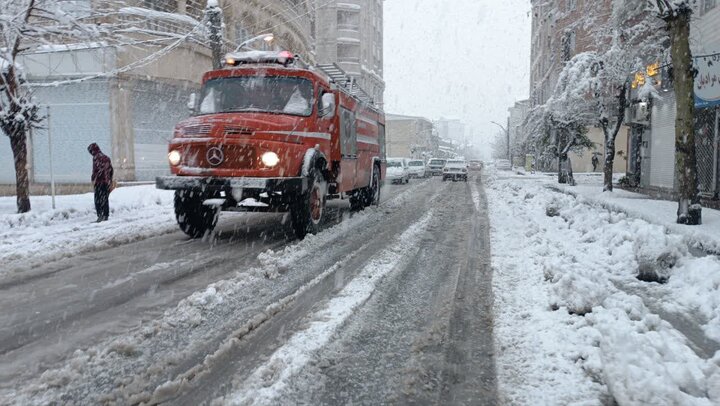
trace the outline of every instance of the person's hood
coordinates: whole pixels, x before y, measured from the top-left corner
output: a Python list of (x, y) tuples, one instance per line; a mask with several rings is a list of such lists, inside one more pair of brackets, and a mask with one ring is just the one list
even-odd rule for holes
[(96, 143), (93, 143), (88, 146), (88, 150), (90, 154), (95, 155), (99, 153), (101, 153), (101, 151), (99, 147)]

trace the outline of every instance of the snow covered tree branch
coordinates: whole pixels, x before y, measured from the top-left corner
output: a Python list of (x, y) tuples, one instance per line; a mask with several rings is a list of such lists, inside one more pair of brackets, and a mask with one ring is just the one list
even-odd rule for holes
[(79, 82), (99, 77), (110, 77), (139, 68), (154, 62), (174, 49), (188, 42), (206, 44), (206, 26), (190, 16), (146, 9), (129, 5), (133, 1), (115, 0), (92, 2), (79, 6), (74, 2), (59, 2), (55, 0), (0, 0), (0, 55), (0, 131), (10, 138), (16, 176), (17, 208), (19, 213), (30, 211), (27, 139), (31, 128), (40, 126), (44, 118), (39, 115), (37, 103), (27, 82), (21, 59), (26, 55), (41, 51), (59, 52), (101, 47), (118, 49), (139, 48), (150, 52), (143, 57), (99, 74), (85, 75), (45, 84), (55, 86), (62, 84)]

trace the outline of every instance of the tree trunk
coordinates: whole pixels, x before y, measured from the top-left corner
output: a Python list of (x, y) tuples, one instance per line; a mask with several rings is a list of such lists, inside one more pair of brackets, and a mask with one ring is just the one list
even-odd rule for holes
[(223, 41), (223, 34), (222, 30), (223, 18), (222, 11), (220, 7), (208, 5), (205, 11), (207, 17), (209, 30), (209, 44), (211, 49), (212, 59), (212, 65), (215, 70), (222, 68), (223, 64), (223, 57), (222, 53)]
[(16, 200), (18, 213), (25, 213), (31, 210), (30, 200), (29, 179), (27, 167), (27, 139), (26, 134), (23, 132), (14, 136), (10, 137), (11, 147), (14, 159), (16, 178)]
[(613, 192), (613, 187), (612, 181), (613, 175), (614, 160), (615, 152), (615, 136), (613, 135), (608, 127), (608, 123), (604, 122), (602, 125), (605, 141), (605, 153), (603, 171), (604, 176), (603, 187), (603, 191)]
[(676, 175), (678, 182), (679, 202), (677, 214), (677, 223), (690, 225), (701, 224), (701, 210), (698, 197), (696, 151), (694, 132), (694, 75), (692, 63), (692, 56), (689, 41), (691, 9), (681, 9), (675, 14), (667, 19), (671, 40), (671, 53), (674, 75), (674, 89), (677, 100), (677, 110), (675, 134), (675, 159)]
[(622, 126), (627, 106), (627, 84), (623, 84), (618, 90), (617, 101), (617, 108), (614, 127), (610, 128), (610, 122), (606, 119), (601, 120), (601, 125), (605, 139), (605, 155), (603, 171), (604, 175), (604, 184), (603, 191), (613, 192), (613, 187), (614, 159), (616, 151), (616, 138)]

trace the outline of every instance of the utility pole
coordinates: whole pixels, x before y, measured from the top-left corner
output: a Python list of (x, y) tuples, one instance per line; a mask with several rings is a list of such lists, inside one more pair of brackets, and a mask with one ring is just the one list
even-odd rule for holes
[(53, 152), (51, 132), (50, 123), (50, 106), (47, 106), (47, 130), (48, 140), (49, 154), (50, 178), (52, 209), (56, 209), (56, 195), (54, 175), (53, 160)]
[(222, 66), (223, 30), (223, 16), (222, 9), (219, 7), (218, 0), (208, 0), (205, 12), (205, 17), (208, 25), (209, 33), (209, 43), (212, 54), (212, 63), (213, 69), (220, 69)]
[(507, 145), (507, 151), (508, 159), (510, 162), (512, 168), (513, 165), (511, 150), (510, 129), (510, 118), (508, 115), (506, 131)]

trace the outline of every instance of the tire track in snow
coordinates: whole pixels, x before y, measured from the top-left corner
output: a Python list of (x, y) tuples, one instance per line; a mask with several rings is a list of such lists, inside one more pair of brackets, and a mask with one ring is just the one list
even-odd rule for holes
[(398, 237), (394, 244), (371, 259), (365, 267), (336, 297), (332, 299), (319, 311), (312, 315), (312, 320), (308, 328), (293, 335), (287, 343), (275, 352), (267, 362), (256, 369), (247, 381), (223, 400), (230, 404), (245, 404), (257, 398), (272, 403), (287, 385), (287, 380), (303, 368), (312, 359), (312, 353), (319, 350), (329, 342), (337, 329), (370, 297), (377, 286), (386, 275), (407, 265), (419, 250), (419, 242), (434, 212), (430, 211)]

